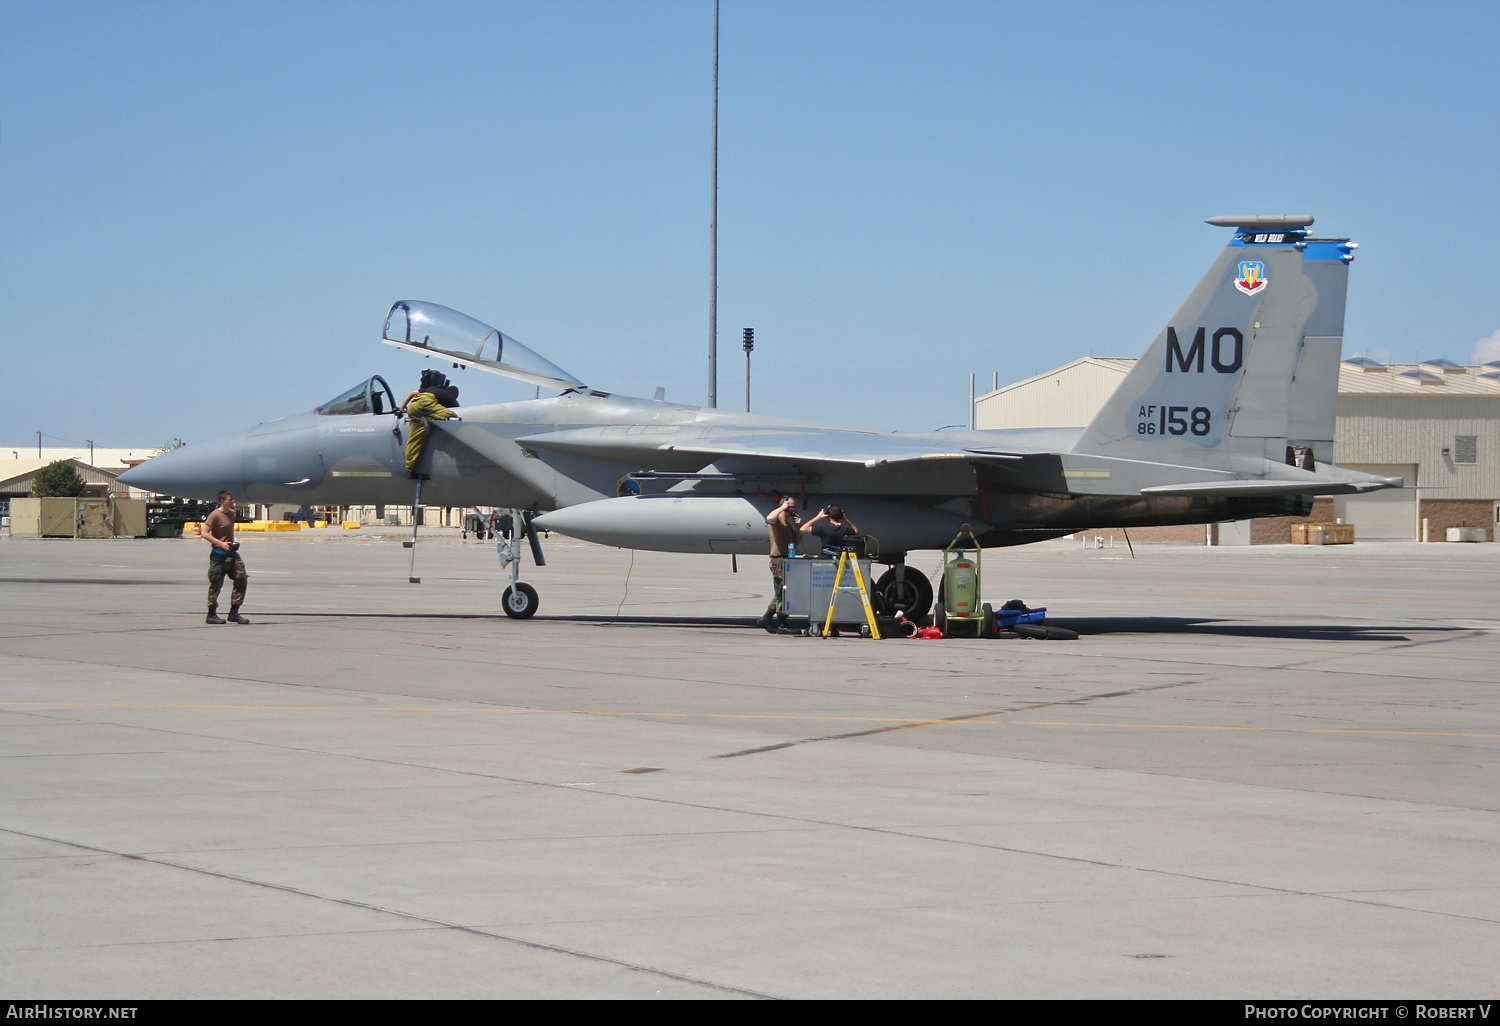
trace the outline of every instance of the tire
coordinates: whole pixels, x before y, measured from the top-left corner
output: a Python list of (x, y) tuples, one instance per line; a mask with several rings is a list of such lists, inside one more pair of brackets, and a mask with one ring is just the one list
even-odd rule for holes
[(888, 569), (875, 583), (872, 598), (877, 605), (877, 611), (887, 615), (893, 615), (898, 611), (904, 613), (908, 619), (916, 620), (925, 615), (932, 606), (933, 596), (932, 586), (926, 575), (914, 567), (906, 565), (904, 582), (897, 582), (895, 568)]
[(508, 586), (502, 596), (502, 608), (507, 616), (517, 619), (528, 619), (536, 613), (539, 605), (539, 599), (536, 590), (526, 583), (518, 582), (513, 588)]

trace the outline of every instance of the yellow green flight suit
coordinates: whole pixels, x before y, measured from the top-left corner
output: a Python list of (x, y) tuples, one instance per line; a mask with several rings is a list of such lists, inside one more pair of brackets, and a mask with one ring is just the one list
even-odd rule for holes
[(406, 467), (409, 472), (415, 473), (427, 439), (426, 419), (443, 420), (451, 419), (455, 415), (431, 394), (422, 392), (412, 399), (406, 408), (409, 421), (409, 433), (406, 445)]

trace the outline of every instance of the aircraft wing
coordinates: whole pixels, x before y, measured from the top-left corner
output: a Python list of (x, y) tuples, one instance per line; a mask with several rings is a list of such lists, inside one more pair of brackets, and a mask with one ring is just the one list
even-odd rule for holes
[(1355, 494), (1403, 485), (1401, 481), (1325, 464), (1312, 471), (1260, 458), (1236, 460), (1234, 468), (1223, 470), (1104, 457), (1068, 452), (1074, 430), (907, 435), (850, 430), (717, 428), (697, 424), (589, 427), (528, 435), (516, 440), (524, 446), (616, 461), (637, 461), (644, 470), (737, 465), (742, 472), (758, 467), (769, 471), (832, 465), (865, 469), (911, 466), (932, 461), (965, 461), (994, 468), (1019, 490), (1075, 494), (1206, 497)]
[[(691, 424), (624, 427), (592, 427), (529, 435), (517, 440), (528, 446), (608, 459), (639, 459), (647, 463), (666, 454), (699, 454), (706, 464), (726, 457), (783, 463), (834, 463), (871, 468), (891, 464), (934, 460), (1005, 459), (1046, 450), (1018, 444), (1015, 454), (987, 444), (968, 433), (911, 435), (843, 430), (769, 430), (721, 429)], [(1064, 451), (1075, 432), (1065, 430), (1056, 440)], [(1026, 432), (1027, 442), (1034, 442), (1035, 432)]]

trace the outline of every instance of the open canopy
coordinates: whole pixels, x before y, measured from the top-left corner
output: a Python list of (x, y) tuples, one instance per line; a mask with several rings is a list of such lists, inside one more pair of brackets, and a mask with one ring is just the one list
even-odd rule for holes
[(461, 312), (431, 302), (402, 300), (393, 304), (387, 316), (382, 339), (385, 343), (466, 366), (470, 366), (540, 386), (565, 390), (584, 386), (581, 381), (502, 332)]

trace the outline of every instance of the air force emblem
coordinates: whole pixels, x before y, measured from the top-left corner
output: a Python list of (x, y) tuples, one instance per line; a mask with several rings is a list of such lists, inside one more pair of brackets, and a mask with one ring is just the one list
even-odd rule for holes
[(1265, 273), (1265, 263), (1260, 261), (1246, 261), (1238, 264), (1239, 276), (1234, 282), (1235, 287), (1244, 294), (1251, 295), (1257, 295), (1261, 293), (1268, 283)]

